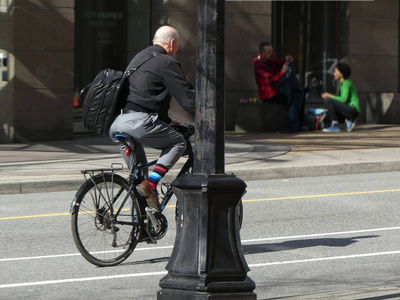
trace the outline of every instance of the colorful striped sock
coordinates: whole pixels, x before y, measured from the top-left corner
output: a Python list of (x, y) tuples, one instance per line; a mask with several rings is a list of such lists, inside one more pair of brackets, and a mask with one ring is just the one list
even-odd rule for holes
[(156, 189), (159, 182), (165, 175), (168, 171), (169, 170), (162, 165), (156, 165), (156, 166), (146, 181), (155, 189)]

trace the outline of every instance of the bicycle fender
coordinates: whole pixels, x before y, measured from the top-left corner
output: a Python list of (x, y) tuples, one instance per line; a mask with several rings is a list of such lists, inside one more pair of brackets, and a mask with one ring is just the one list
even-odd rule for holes
[(86, 180), (78, 190), (75, 195), (73, 200), (71, 204), (70, 211), (71, 214), (75, 214), (77, 211), (77, 209), (79, 206), (78, 202), (77, 204), (78, 195), (81, 194), (82, 190), (90, 183), (91, 183), (92, 179), (90, 179), (90, 178)]

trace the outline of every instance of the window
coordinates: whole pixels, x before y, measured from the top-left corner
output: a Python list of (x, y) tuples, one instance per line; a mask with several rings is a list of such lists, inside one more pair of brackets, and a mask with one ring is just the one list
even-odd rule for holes
[[(120, 70), (124, 70), (130, 61), (136, 53), (150, 45), (151, 40), (150, 33), (150, 23), (151, 1), (145, 0), (132, 1), (120, 0), (108, 1), (110, 0), (75, 0), (75, 65), (74, 84), (76, 92), (76, 96), (78, 91), (92, 81), (99, 71), (106, 68), (110, 68)], [(79, 122), (81, 112), (79, 107), (75, 107), (79, 104), (74, 100), (75, 113), (75, 118)]]
[(330, 1), (280, 1), (273, 3), (273, 43), (276, 55), (282, 57), (290, 53), (295, 59), (295, 67), (298, 72), (301, 83), (305, 86), (316, 88), (318, 87), (321, 91), (336, 92), (337, 87), (333, 75), (336, 63), (340, 61), (347, 61), (349, 41), (348, 43), (349, 29), (348, 20), (349, 2), (345, 1), (336, 2)]

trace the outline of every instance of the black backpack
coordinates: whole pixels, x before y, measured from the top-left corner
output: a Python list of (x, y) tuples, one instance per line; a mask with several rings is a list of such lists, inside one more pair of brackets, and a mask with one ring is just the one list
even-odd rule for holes
[(128, 78), (134, 71), (151, 58), (157, 55), (157, 53), (153, 52), (142, 60), (139, 64), (124, 72), (110, 69), (105, 69), (98, 73), (94, 80), (81, 91), (79, 97), (81, 102), (83, 102), (82, 119), (84, 127), (89, 130), (102, 135), (107, 134), (112, 123), (119, 114), (121, 109), (125, 106), (128, 93)]
[(323, 129), (324, 127), (324, 122), (326, 115), (327, 110), (322, 108), (310, 108), (305, 116), (304, 129), (306, 129), (312, 131), (318, 131)]

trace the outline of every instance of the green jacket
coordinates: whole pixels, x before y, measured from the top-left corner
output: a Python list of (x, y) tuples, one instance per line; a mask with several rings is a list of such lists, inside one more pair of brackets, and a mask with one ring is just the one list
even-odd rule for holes
[(340, 96), (334, 96), (333, 99), (347, 104), (356, 108), (358, 113), (360, 113), (361, 109), (359, 101), (355, 87), (351, 81), (352, 80), (346, 79), (341, 86), (340, 90), (341, 90)]

